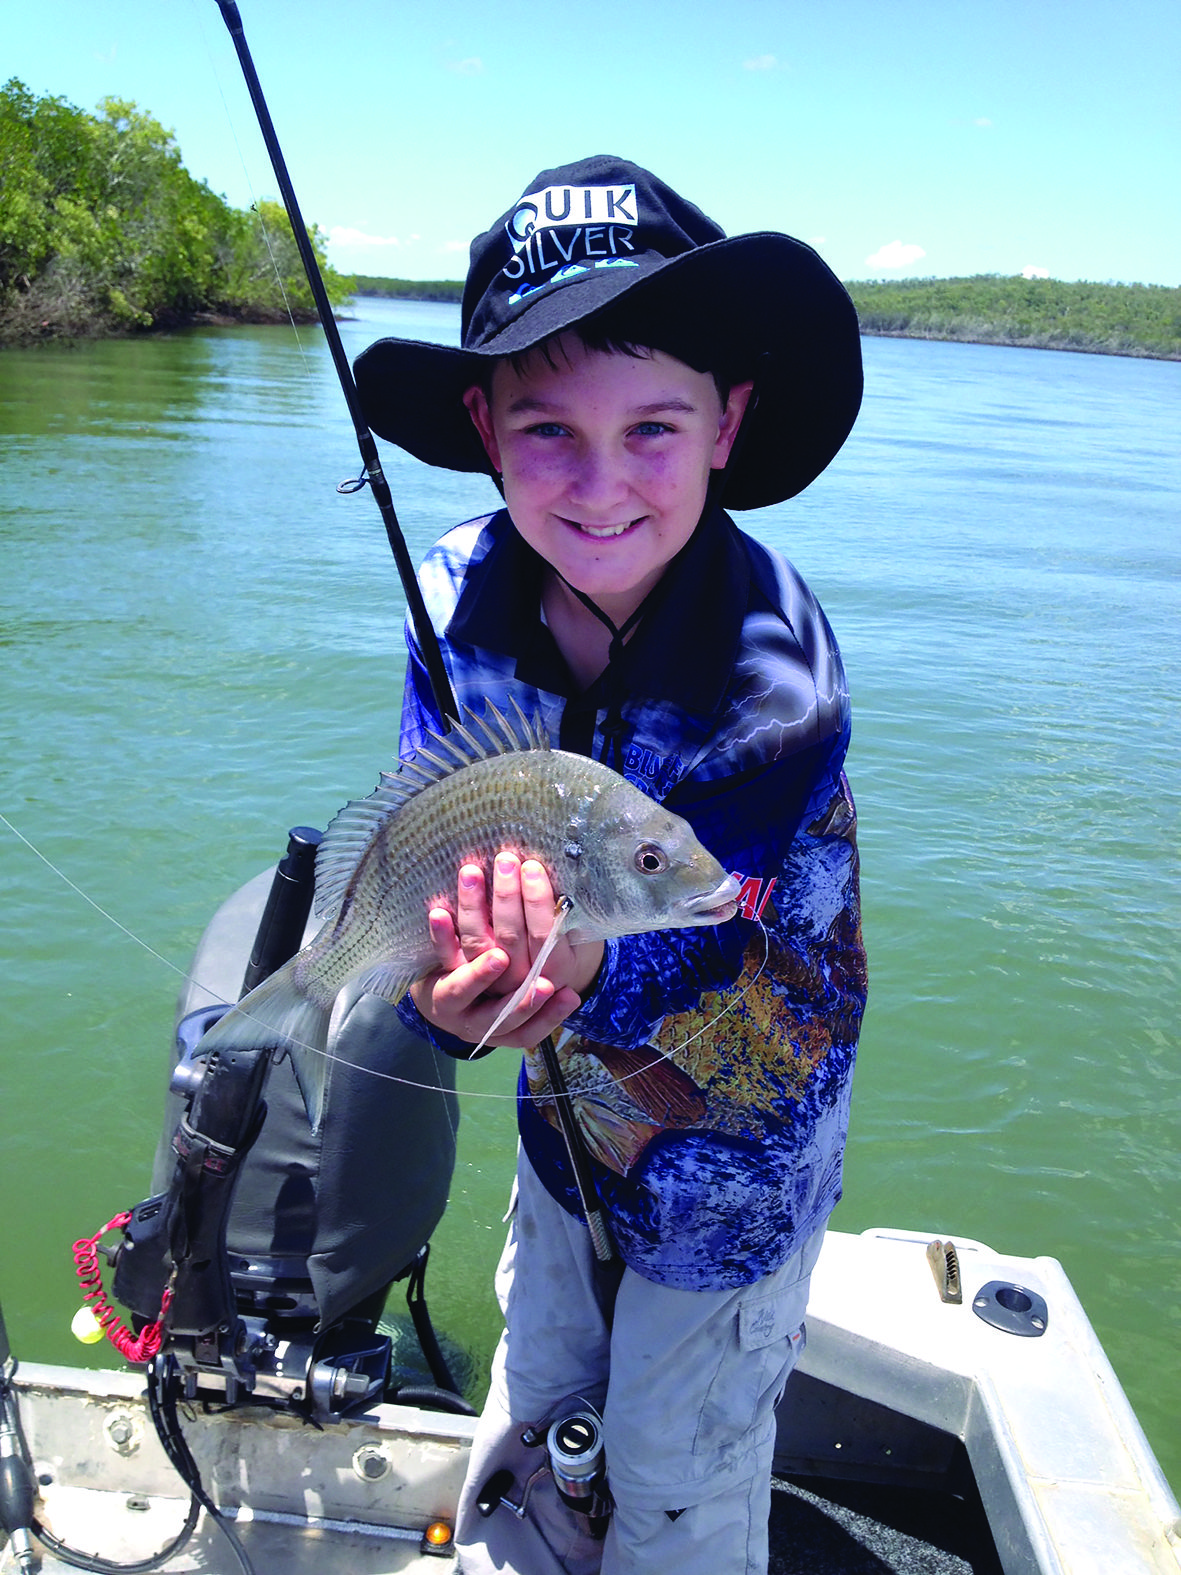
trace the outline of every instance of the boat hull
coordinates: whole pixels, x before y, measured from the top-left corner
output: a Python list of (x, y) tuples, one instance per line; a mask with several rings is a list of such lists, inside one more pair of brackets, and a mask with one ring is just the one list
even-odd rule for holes
[[(928, 1261), (926, 1234), (879, 1230), (856, 1236), (829, 1231), (813, 1278), (806, 1350), (779, 1409), (776, 1470), (812, 1485), (856, 1481), (936, 1495), (959, 1492), (969, 1471), (994, 1545), (958, 1568), (1001, 1569), (1005, 1575), (1177, 1575), (1181, 1568), (1181, 1512), (1063, 1269), (1053, 1258), (1007, 1258), (976, 1242), (957, 1243), (964, 1299), (944, 1302)], [(358, 1416), (313, 1428), (291, 1413), (250, 1405), (191, 1416), (183, 1427), (208, 1491), (230, 1516), (259, 1570), (376, 1575), (449, 1568), (447, 1560), (421, 1551), (422, 1533), (436, 1520), (452, 1524), (474, 1426), (474, 1419), (404, 1406), (376, 1405)], [(168, 1542), (183, 1521), (187, 1497), (152, 1430), (139, 1374), (20, 1364), (12, 1381), (41, 1496), (38, 1512), (62, 1540), (110, 1558), (140, 1558)], [(1008, 1284), (1045, 1301), (1044, 1330), (1022, 1335), (983, 1321), (975, 1307), (982, 1286)], [(166, 1566), (168, 1571), (229, 1567), (218, 1529), (203, 1519), (189, 1548)], [(0, 1555), (0, 1572), (13, 1567), (8, 1552)], [(43, 1570), (64, 1568), (47, 1556)]]

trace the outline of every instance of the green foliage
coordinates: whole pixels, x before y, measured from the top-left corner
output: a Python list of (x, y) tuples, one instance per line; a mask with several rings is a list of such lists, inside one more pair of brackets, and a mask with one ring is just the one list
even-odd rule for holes
[[(980, 276), (969, 278), (847, 283), (865, 333), (1034, 346), (1164, 358), (1181, 358), (1181, 290), (1157, 286), (1077, 283), (1018, 277)], [(351, 285), (357, 295), (458, 302), (462, 297), (462, 281), (417, 281), (357, 275)]]
[(1181, 289), (1149, 285), (1104, 284), (983, 275), (969, 278), (847, 283), (865, 333), (1021, 345), (1181, 360)]
[(353, 294), (365, 296), (459, 303), (462, 299), (464, 284), (463, 280), (418, 281), (372, 276), (356, 275), (352, 281)]
[[(94, 117), (57, 98), (36, 98), (15, 78), (0, 90), (0, 342), (57, 334), (109, 333), (168, 326), (212, 315), (254, 319), (286, 316), (288, 307), (306, 318), (314, 306), (286, 215), (278, 204), (263, 202), (255, 214), (235, 210), (185, 170), (172, 134), (133, 104), (108, 98)], [(314, 227), (309, 233), (334, 305), (346, 299), (348, 283), (326, 265), (321, 239)]]
[[(259, 320), (314, 317), (313, 302), (286, 214), (277, 203), (262, 201), (252, 213), (236, 210), (186, 171), (172, 134), (132, 103), (106, 99), (93, 116), (59, 98), (37, 98), (15, 78), (0, 90), (0, 343), (45, 335), (126, 332), (216, 317)], [(865, 332), (1181, 358), (1181, 290), (1139, 285), (1105, 285), (979, 275), (968, 279), (850, 283)], [(449, 302), (462, 299), (462, 282), (342, 277), (326, 264), (323, 239), (313, 225), (309, 232), (331, 302), (338, 306), (352, 293)]]

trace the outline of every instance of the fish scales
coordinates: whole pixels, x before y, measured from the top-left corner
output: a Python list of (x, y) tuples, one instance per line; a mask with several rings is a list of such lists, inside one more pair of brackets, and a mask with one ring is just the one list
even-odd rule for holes
[[(723, 922), (734, 915), (738, 884), (699, 843), (690, 827), (600, 762), (550, 749), (540, 729), (519, 713), (512, 725), (490, 705), (483, 719), (471, 715), (445, 739), (436, 739), (366, 799), (352, 802), (332, 821), (318, 854), (316, 911), (326, 920), (306, 948), (229, 1011), (206, 1035), (203, 1049), (288, 1046), (313, 1127), (319, 1125), (327, 1090), (327, 1034), (332, 1005), (342, 989), (355, 985), (396, 1003), (413, 982), (436, 966), (426, 918), (431, 907), (442, 905), (454, 912), (457, 871), (465, 862), (481, 865), (490, 890), (493, 860), (501, 849), (541, 861), (565, 904), (553, 927), (576, 943), (624, 934)], [(525, 981), (503, 1015), (524, 999), (532, 980)]]
[(565, 845), (576, 833), (599, 786), (571, 794), (567, 763), (581, 758), (550, 752), (524, 769), (514, 756), (478, 761), (455, 776), (421, 791), (388, 820), (362, 856), (339, 916), (310, 942), (299, 970), (304, 987), (333, 997), (354, 974), (357, 949), (376, 944), (386, 955), (406, 958), (414, 977), (434, 962), (424, 919), (431, 906), (445, 906), (454, 913), (457, 870), (464, 864), (480, 865), (490, 890), (494, 856), (503, 849), (540, 861), (552, 872), (560, 869)]

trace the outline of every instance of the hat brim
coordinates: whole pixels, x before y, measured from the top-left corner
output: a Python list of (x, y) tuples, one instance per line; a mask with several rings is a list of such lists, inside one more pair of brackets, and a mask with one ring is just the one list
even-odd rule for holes
[(693, 364), (737, 378), (756, 377), (757, 403), (744, 422), (741, 446), (730, 467), (722, 500), (729, 509), (750, 509), (781, 501), (802, 491), (827, 467), (849, 434), (861, 403), (862, 381), (860, 338), (855, 308), (839, 280), (810, 246), (772, 231), (727, 238), (640, 268), (606, 268), (527, 297), (518, 316), (478, 351), (392, 338), (378, 340), (355, 359), (354, 369), (365, 418), (373, 431), (429, 464), (458, 471), (492, 473), (491, 466), (461, 396), (486, 376), (490, 361), (522, 351), (601, 314), (644, 325), (635, 342), (657, 346)]

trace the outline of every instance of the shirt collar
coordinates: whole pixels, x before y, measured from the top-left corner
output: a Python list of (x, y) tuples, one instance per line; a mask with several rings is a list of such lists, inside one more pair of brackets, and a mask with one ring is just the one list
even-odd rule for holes
[[(708, 511), (661, 581), (651, 605), (624, 649), (620, 672), (629, 694), (663, 698), (694, 714), (711, 714), (721, 703), (736, 657), (751, 593), (750, 563), (739, 531), (719, 507)], [(451, 640), (516, 658), (518, 679), (553, 692), (571, 696), (576, 687), (540, 612), (544, 561), (519, 535), (505, 509), (488, 521), (493, 540), (484, 558), (469, 571), (445, 635)]]

